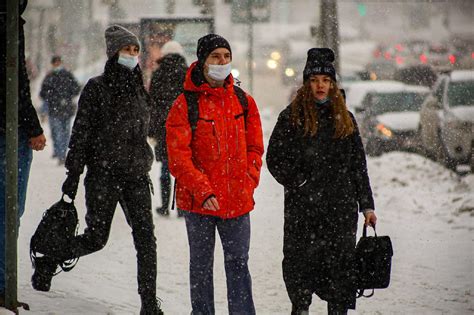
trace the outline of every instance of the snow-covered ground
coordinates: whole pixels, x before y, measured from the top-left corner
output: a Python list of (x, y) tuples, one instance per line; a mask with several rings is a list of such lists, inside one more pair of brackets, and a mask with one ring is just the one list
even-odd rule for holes
[[(384, 290), (377, 290), (373, 298), (358, 300), (357, 310), (349, 314), (474, 314), (473, 289), (474, 285), (473, 256), (474, 175), (459, 177), (433, 162), (417, 155), (406, 153), (390, 153), (377, 158), (370, 158), (368, 164), (379, 219), (377, 229), (379, 235), (390, 235), (394, 248), (391, 286)], [(29, 284), (32, 270), (28, 254), (29, 241), (45, 209), (60, 198), (60, 187), (66, 172), (51, 159), (50, 142), (46, 151), (35, 154), (31, 173), (26, 212), (21, 222), (19, 242), (19, 299), (29, 303), (31, 310), (26, 314), (82, 314), (139, 314), (139, 299), (136, 288), (136, 261), (131, 232), (119, 207), (116, 212), (108, 245), (100, 252), (81, 258), (75, 269), (68, 273), (62, 273), (54, 278), (51, 291), (46, 293), (34, 291)], [(256, 192), (256, 208), (252, 213), (252, 236), (250, 258), (255, 303), (258, 314), (289, 314), (290, 306), (281, 273), (283, 220), (283, 191), (264, 166), (261, 183)], [(158, 244), (158, 295), (163, 301), (163, 308), (166, 314), (190, 314), (188, 274), (188, 248), (184, 222), (173, 210), (169, 218), (154, 216)], [(221, 246), (219, 242), (216, 248), (215, 273), (216, 314), (227, 314), (225, 278)], [(266, 107), (261, 113), (267, 140), (279, 112)], [(315, 296), (310, 311), (313, 314), (325, 314), (327, 305)], [(81, 232), (84, 227), (84, 192), (81, 186), (76, 203), (81, 217)], [(159, 165), (155, 164), (152, 172), (156, 191), (158, 187)], [(158, 191), (154, 197), (154, 207), (160, 204)]]

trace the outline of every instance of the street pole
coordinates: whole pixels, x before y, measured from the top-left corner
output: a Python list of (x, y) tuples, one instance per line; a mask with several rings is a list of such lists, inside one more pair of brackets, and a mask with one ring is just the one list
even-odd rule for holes
[(6, 222), (5, 225), (5, 255), (6, 259), (5, 268), (5, 283), (6, 287), (5, 298), (5, 304), (6, 308), (12, 310), (17, 308), (17, 256), (18, 214), (18, 124), (18, 89), (19, 49), (18, 45), (19, 35), (19, 5), (17, 0), (7, 0), (6, 35), (6, 132), (6, 184), (5, 195)]
[(248, 24), (248, 36), (249, 40), (248, 55), (248, 66), (249, 86), (249, 90), (250, 94), (253, 94), (253, 47), (254, 43), (253, 32), (253, 23), (252, 4), (253, 0), (247, 0)]
[(321, 0), (320, 21), (320, 38), (322, 46), (331, 48), (335, 54), (335, 67), (338, 72), (340, 71), (339, 64), (340, 66), (339, 43), (339, 31), (337, 9), (337, 0)]

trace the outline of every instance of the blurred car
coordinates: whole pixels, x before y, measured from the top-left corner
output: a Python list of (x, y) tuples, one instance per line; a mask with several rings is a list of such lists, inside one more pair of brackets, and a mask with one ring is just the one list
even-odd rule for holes
[(416, 65), (407, 66), (399, 69), (395, 72), (394, 79), (410, 85), (419, 85), (426, 86), (431, 88), (437, 80), (437, 75), (433, 68), (430, 65), (418, 64)]
[(367, 93), (361, 105), (356, 111), (358, 119), (358, 123), (365, 148), (368, 155), (377, 156), (385, 152), (399, 150), (417, 151), (420, 146), (417, 133), (419, 122), (419, 111), (424, 100), (430, 91), (428, 87), (404, 85), (389, 91), (384, 91), (380, 92), (372, 91)]
[(472, 171), (474, 171), (474, 160), (473, 156), (474, 136), (474, 71), (470, 70), (455, 70), (448, 74), (441, 75), (438, 80), (432, 92), (423, 103), (420, 113), (420, 123), (419, 130), (423, 147), (427, 154), (448, 167), (455, 170), (458, 165), (463, 164), (469, 164)]
[(401, 82), (388, 80), (381, 80), (379, 81), (360, 81), (352, 83), (348, 86), (344, 86), (347, 98), (346, 97), (346, 102), (349, 109), (352, 113), (357, 113), (357, 108), (362, 106), (362, 102), (368, 92), (387, 92), (399, 89), (405, 85)]
[(392, 80), (397, 69), (396, 65), (393, 61), (381, 59), (381, 60), (374, 61), (367, 64), (365, 68), (366, 74), (367, 72), (368, 79), (373, 80)]

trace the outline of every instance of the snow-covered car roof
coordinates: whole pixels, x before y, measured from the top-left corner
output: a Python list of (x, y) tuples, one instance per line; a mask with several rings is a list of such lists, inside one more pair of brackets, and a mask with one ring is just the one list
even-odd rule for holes
[(350, 108), (360, 107), (362, 101), (367, 93), (372, 91), (377, 92), (383, 92), (398, 91), (406, 85), (401, 82), (388, 80), (384, 80), (382, 81), (363, 81), (351, 83), (350, 87), (347, 93), (347, 103)]
[(470, 70), (454, 70), (456, 71), (452, 71), (450, 75), (451, 79), (451, 81), (469, 81), (474, 80), (474, 71)]

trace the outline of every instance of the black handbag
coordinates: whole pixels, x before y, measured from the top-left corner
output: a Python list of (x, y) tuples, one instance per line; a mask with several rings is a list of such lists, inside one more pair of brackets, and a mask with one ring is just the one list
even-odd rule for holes
[[(391, 263), (393, 254), (393, 250), (391, 240), (389, 236), (377, 236), (377, 234), (374, 227), (375, 236), (367, 236), (367, 226), (364, 224), (362, 237), (359, 240), (356, 246), (357, 289), (357, 298), (362, 297), (371, 297), (374, 293), (374, 289), (381, 289), (386, 288), (390, 285), (391, 267)], [(364, 295), (364, 290), (372, 289), (372, 292), (368, 295)]]
[[(66, 202), (63, 195), (61, 199), (45, 211), (41, 220), (37, 228), (30, 241), (30, 258), (34, 266), (38, 254), (54, 256), (75, 236), (77, 235), (78, 225), (78, 217), (76, 208), (73, 201), (71, 202)], [(63, 271), (69, 271), (74, 267), (77, 262), (78, 258), (76, 258), (71, 260), (65, 261), (59, 264)]]

